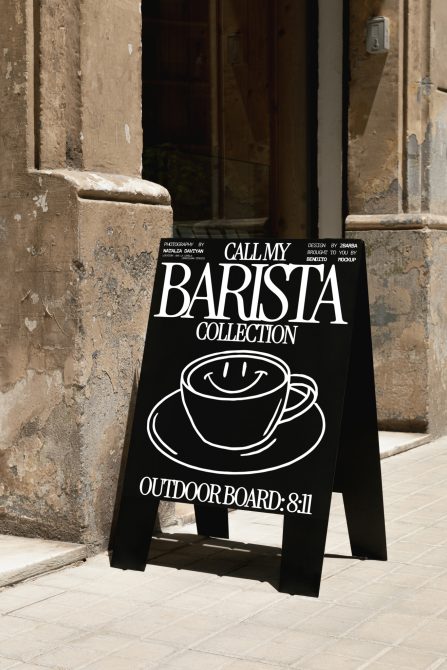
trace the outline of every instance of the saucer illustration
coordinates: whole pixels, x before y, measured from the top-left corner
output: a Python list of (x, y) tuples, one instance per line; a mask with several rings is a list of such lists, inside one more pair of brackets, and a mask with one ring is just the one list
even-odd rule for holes
[[(282, 359), (268, 353), (246, 350), (231, 350), (197, 358), (186, 366), (181, 373), (180, 387), (160, 400), (152, 409), (147, 420), (147, 432), (152, 443), (165, 457), (188, 468), (216, 474), (255, 474), (284, 468), (306, 457), (319, 445), (325, 433), (326, 424), (323, 412), (317, 403), (318, 389), (316, 382), (310, 376), (293, 373)], [(291, 440), (291, 430), (284, 425), (293, 421), (295, 437)]]

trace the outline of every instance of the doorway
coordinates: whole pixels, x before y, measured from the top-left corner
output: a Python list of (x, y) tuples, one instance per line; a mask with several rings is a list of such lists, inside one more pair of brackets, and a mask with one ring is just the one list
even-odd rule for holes
[[(322, 129), (332, 137), (331, 122), (318, 129), (319, 103), (328, 104), (318, 87), (319, 39), (319, 16), (317, 0), (143, 0), (143, 177), (167, 186), (172, 198), (176, 234), (180, 236), (318, 237), (318, 210), (322, 203), (319, 181), (330, 182), (330, 166), (324, 147), (332, 146), (332, 162), (338, 151), (321, 136)], [(327, 27), (332, 0), (320, 0)], [(331, 87), (334, 83), (330, 76), (323, 79)], [(319, 168), (325, 162), (326, 170)]]

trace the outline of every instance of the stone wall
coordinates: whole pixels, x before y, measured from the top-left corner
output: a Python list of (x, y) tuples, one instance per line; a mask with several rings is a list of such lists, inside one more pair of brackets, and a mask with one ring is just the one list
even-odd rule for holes
[(428, 351), (429, 341), (428, 322), (430, 279), (430, 250), (429, 237), (424, 230), (385, 230), (351, 232), (349, 236), (364, 240), (366, 245), (371, 323), (374, 355), (378, 416), (381, 427), (387, 430), (427, 432), (429, 425), (427, 396), (428, 388)]
[[(0, 0), (2, 59), (0, 65), (0, 279), (8, 297), (0, 303), (0, 532), (38, 535), (87, 543), (93, 551), (107, 543), (134, 378), (140, 363), (159, 238), (171, 235), (172, 217), (169, 195), (164, 188), (141, 180), (140, 6), (137, 0), (112, 0), (105, 4), (90, 0), (40, 0)], [(443, 433), (447, 428), (447, 311), (445, 293), (447, 278), (447, 42), (447, 9), (443, 0), (352, 0), (350, 12), (349, 209), (346, 234), (364, 239), (367, 247), (379, 419), (382, 428)], [(392, 47), (387, 55), (368, 55), (365, 48), (366, 20), (375, 15), (389, 16)]]
[[(447, 375), (445, 333), (447, 329), (447, 311), (445, 305), (446, 268), (447, 198), (447, 100), (445, 79), (447, 12), (443, 0), (365, 0), (351, 3), (351, 74), (349, 125), (349, 200), (350, 214), (347, 219), (347, 234), (366, 240), (377, 393), (380, 426), (385, 429), (419, 431), (441, 434), (447, 430)], [(390, 19), (390, 50), (388, 54), (371, 55), (366, 53), (364, 38), (367, 18), (382, 14)]]
[(172, 233), (172, 213), (167, 190), (139, 179), (141, 158), (140, 14), (138, 1), (109, 2), (103, 11), (97, 2), (42, 1), (37, 14), (28, 0), (3, 1), (0, 28), (3, 57), (1, 66), (0, 131), (0, 281), (8, 296), (0, 304), (0, 415), (2, 423), (0, 450), (0, 531), (88, 543), (91, 550), (104, 546), (108, 538), (134, 377), (140, 365), (159, 239)]

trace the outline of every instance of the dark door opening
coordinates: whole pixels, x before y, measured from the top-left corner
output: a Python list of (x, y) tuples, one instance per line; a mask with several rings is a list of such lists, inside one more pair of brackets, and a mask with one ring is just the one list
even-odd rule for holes
[(315, 0), (143, 0), (143, 177), (167, 186), (172, 196), (176, 233), (183, 236), (200, 235), (303, 237), (316, 234), (318, 199), (317, 176), (317, 84), (318, 14)]

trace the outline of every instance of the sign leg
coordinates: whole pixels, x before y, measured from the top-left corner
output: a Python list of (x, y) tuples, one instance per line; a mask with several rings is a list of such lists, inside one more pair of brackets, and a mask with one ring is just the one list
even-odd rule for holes
[(216, 508), (195, 504), (194, 507), (195, 511), (197, 531), (199, 535), (217, 537), (227, 539), (229, 538), (228, 509), (226, 508)]
[[(383, 510), (381, 497), (377, 491), (371, 491), (369, 495), (367, 491), (348, 490), (343, 492), (343, 497), (350, 541), (353, 556), (358, 556), (376, 560), (387, 560), (387, 553), (383, 517)], [(375, 512), (371, 511), (375, 506)]]
[(362, 269), (357, 300), (347, 384), (341, 430), (340, 446), (336, 470), (334, 490), (340, 491), (343, 497), (352, 553), (356, 556), (379, 560), (387, 560), (385, 524), (380, 462), (372, 350), (368, 305), (366, 270)]
[(279, 590), (290, 594), (317, 597), (319, 594), (327, 528), (327, 520), (313, 520), (311, 525), (298, 516), (285, 515), (284, 518)]
[(158, 499), (149, 499), (122, 498), (112, 549), (111, 567), (144, 571), (147, 563), (151, 540), (159, 504)]
[(377, 427), (373, 416), (368, 422), (368, 416), (363, 412), (364, 421), (363, 426), (352, 421), (352, 417), (356, 412), (362, 417), (361, 409), (357, 407), (352, 410), (343, 426), (334, 489), (342, 493), (352, 553), (355, 556), (378, 560), (387, 560), (387, 554), (385, 524)]

